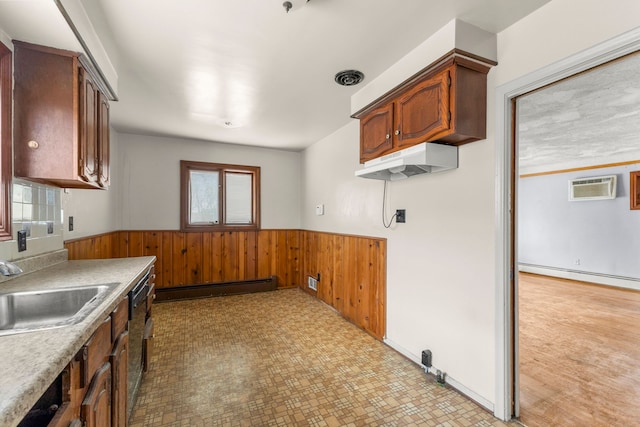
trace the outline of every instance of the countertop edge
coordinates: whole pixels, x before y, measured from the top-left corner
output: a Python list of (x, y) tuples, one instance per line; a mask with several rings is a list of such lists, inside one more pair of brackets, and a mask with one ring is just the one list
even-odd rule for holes
[[(54, 331), (59, 333), (60, 329), (40, 332), (32, 332), (5, 337), (0, 337), (0, 343), (7, 337), (11, 343), (23, 341), (37, 341), (38, 337), (42, 337), (44, 352), (50, 347), (51, 357), (46, 359), (46, 366), (36, 366), (27, 379), (7, 393), (4, 382), (0, 387), (0, 393), (3, 397), (0, 407), (0, 426), (13, 427), (17, 425), (68, 364), (110, 313), (115, 309), (122, 299), (144, 275), (156, 260), (155, 256), (75, 261), (66, 261), (14, 280), (0, 284), (0, 291), (4, 292), (7, 284), (11, 283), (11, 288), (22, 289), (31, 282), (44, 279), (49, 272), (69, 267), (68, 281), (72, 284), (80, 277), (110, 266), (117, 269), (120, 264), (125, 264), (134, 274), (129, 273), (126, 278), (122, 277), (114, 289), (86, 319), (76, 325), (65, 327), (66, 339), (56, 348), (50, 334)], [(11, 364), (16, 360), (27, 361), (30, 355), (19, 354), (13, 359), (5, 362)], [(101, 282), (100, 274), (91, 277), (94, 282)], [(101, 281), (115, 283), (110, 276)], [(58, 276), (64, 278), (64, 272), (57, 271)], [(15, 371), (20, 371), (20, 368), (14, 367)], [(39, 362), (44, 365), (44, 360)]]

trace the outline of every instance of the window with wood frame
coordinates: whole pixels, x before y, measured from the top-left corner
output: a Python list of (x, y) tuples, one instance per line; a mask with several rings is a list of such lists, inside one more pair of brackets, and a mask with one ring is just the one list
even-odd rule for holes
[(0, 41), (0, 241), (12, 239), (11, 230), (11, 208), (10, 195), (11, 183), (13, 175), (12, 168), (12, 56), (12, 51)]
[(214, 163), (198, 162), (181, 160), (181, 231), (253, 230), (259, 229), (260, 221), (260, 167)]

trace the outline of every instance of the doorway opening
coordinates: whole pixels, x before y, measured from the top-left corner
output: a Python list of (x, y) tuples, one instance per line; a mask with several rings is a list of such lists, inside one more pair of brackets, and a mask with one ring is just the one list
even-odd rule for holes
[(637, 141), (640, 128), (640, 55), (633, 53), (516, 98), (515, 105), (517, 172), (515, 223), (517, 227), (517, 332), (518, 338), (519, 420), (527, 426), (566, 425), (629, 425), (640, 417), (637, 402), (640, 398), (640, 349), (636, 351), (640, 333), (633, 325), (640, 322), (640, 269), (636, 259), (640, 236), (631, 231), (640, 228), (640, 216), (630, 208), (630, 173), (640, 168), (640, 147)]
[(498, 255), (496, 265), (497, 278), (504, 285), (499, 288), (497, 298), (497, 378), (495, 415), (504, 419), (519, 418), (520, 400), (519, 392), (521, 387), (518, 369), (519, 356), (518, 301), (518, 237), (516, 212), (517, 208), (518, 180), (517, 109), (517, 98), (552, 84), (640, 50), (640, 29), (636, 29), (620, 36), (497, 88), (497, 118), (496, 129), (502, 130), (496, 135), (497, 151), (497, 175), (498, 179), (497, 198), (497, 245)]

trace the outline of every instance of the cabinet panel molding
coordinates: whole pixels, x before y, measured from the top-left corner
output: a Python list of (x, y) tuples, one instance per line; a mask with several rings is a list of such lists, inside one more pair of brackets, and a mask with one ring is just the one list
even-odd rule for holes
[[(455, 49), (394, 88), (351, 116), (360, 120), (360, 163), (424, 142), (435, 142), (453, 145), (461, 145), (486, 138), (486, 114), (487, 92), (486, 77), (490, 68), (495, 62), (478, 58)], [(389, 118), (394, 123), (391, 132), (386, 131)]]
[(14, 41), (15, 52), (14, 71), (14, 176), (41, 183), (68, 188), (104, 188), (108, 187), (109, 165), (108, 101), (101, 93), (96, 82), (81, 64), (79, 53), (21, 42)]

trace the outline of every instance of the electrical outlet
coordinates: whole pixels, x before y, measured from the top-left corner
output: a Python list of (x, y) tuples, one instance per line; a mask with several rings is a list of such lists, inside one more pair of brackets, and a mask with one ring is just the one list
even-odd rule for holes
[(405, 209), (400, 209), (396, 210), (396, 223), (404, 223), (406, 222)]
[(27, 234), (26, 230), (19, 230), (17, 233), (18, 252), (26, 251), (27, 247)]
[(74, 220), (73, 216), (69, 216), (69, 223), (68, 227), (69, 231), (73, 231), (74, 227)]

